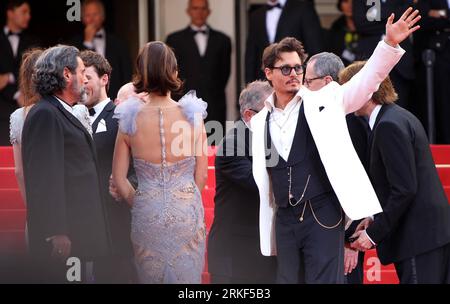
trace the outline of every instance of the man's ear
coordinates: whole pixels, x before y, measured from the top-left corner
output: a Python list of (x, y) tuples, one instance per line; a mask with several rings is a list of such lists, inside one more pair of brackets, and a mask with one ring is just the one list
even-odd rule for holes
[(273, 71), (271, 69), (267, 68), (265, 68), (264, 71), (265, 75), (267, 79), (267, 80), (272, 81)]
[(326, 84), (328, 84), (332, 82), (333, 80), (333, 78), (332, 77), (328, 75), (329, 76), (327, 76), (324, 78), (326, 82)]
[(109, 82), (109, 78), (108, 74), (104, 74), (101, 78), (101, 83), (103, 86), (107, 86), (107, 85)]
[(72, 73), (66, 66), (63, 71), (63, 76), (67, 83), (70, 82), (70, 81), (72, 77)]

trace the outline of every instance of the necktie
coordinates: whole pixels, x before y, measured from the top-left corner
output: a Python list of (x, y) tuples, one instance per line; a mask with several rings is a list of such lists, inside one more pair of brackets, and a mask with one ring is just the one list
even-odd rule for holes
[(267, 10), (270, 10), (276, 8), (282, 9), (282, 7), (280, 3), (278, 2), (272, 5), (273, 4), (267, 4)]
[(96, 113), (95, 109), (94, 108), (90, 108), (89, 110), (89, 114), (90, 116), (94, 116)]

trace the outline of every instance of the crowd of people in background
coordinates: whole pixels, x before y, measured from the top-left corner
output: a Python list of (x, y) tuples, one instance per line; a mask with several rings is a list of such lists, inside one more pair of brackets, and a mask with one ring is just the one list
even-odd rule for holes
[[(231, 38), (207, 24), (212, 11), (207, 0), (187, 0), (186, 12), (191, 21), (186, 28), (168, 35), (165, 42), (150, 42), (141, 48), (133, 66), (127, 45), (104, 28), (106, 9), (100, 0), (84, 0), (82, 7), (83, 33), (63, 44), (45, 49), (27, 33), (32, 8), (27, 0), (9, 0), (6, 12), (6, 24), (0, 32), (0, 145), (13, 145), (17, 181), (28, 211), (26, 234), (30, 259), (20, 281), (46, 283), (67, 282), (65, 260), (73, 255), (82, 259), (82, 282), (109, 283), (200, 283), (207, 250), (212, 283), (362, 283), (364, 251), (376, 247), (382, 263), (394, 263), (401, 283), (450, 283), (450, 209), (430, 156), (428, 137), (422, 125), (426, 123), (426, 83), (422, 52), (431, 48), (436, 56), (434, 88), (436, 112), (435, 123), (437, 143), (450, 144), (450, 124), (446, 117), (450, 110), (450, 0), (406, 0), (382, 1), (377, 9), (367, 7), (364, 1), (338, 0), (337, 7), (342, 14), (329, 29), (323, 29), (312, 0), (270, 0), (249, 13), (244, 69), (246, 86), (239, 97), (240, 118), (225, 135), (227, 106), (225, 90), (230, 77), (232, 46)], [(201, 194), (207, 180), (207, 135), (211, 133), (204, 122), (215, 121), (225, 138), (217, 145), (215, 215), (207, 243)], [(341, 139), (340, 149), (326, 144)], [(339, 102), (339, 109), (327, 101)]]

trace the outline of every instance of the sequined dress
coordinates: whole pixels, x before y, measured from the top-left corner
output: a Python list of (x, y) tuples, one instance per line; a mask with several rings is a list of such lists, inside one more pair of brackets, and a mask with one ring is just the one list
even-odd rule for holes
[[(167, 283), (194, 284), (201, 283), (201, 274), (204, 266), (205, 238), (204, 212), (200, 193), (195, 183), (194, 176), (196, 160), (194, 156), (188, 157), (177, 162), (171, 163), (166, 162), (166, 147), (163, 124), (164, 118), (163, 111), (159, 109), (161, 150), (161, 164), (150, 163), (142, 159), (134, 158), (134, 164), (139, 186), (135, 194), (132, 209), (132, 221), (131, 238), (134, 249), (136, 266), (140, 283)], [(115, 116), (119, 118), (119, 125), (121, 131), (132, 135), (136, 131), (135, 118), (141, 106), (139, 102), (130, 100), (127, 105), (117, 107)], [(180, 104), (185, 115), (189, 119), (198, 110), (206, 112), (206, 107), (200, 99), (192, 98), (186, 102)]]

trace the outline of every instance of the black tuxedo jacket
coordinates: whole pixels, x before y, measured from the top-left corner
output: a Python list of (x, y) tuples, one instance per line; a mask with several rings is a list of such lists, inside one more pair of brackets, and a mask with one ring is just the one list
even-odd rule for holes
[[(276, 31), (275, 42), (278, 42), (286, 37), (294, 37), (303, 43), (306, 51), (310, 56), (323, 51), (322, 38), (323, 35), (319, 19), (312, 2), (293, 0), (288, 0), (283, 8)], [(245, 80), (247, 84), (258, 79), (266, 79), (261, 67), (262, 56), (264, 50), (269, 44), (266, 27), (266, 17), (267, 7), (263, 6), (250, 14), (249, 21), (248, 36), (246, 45), (245, 62)]]
[[(98, 157), (98, 164), (101, 192), (105, 206), (106, 221), (111, 243), (112, 255), (128, 256), (132, 256), (132, 247), (130, 239), (131, 219), (130, 210), (128, 206), (125, 202), (116, 202), (109, 193), (109, 179), (111, 175), (114, 149), (118, 130), (118, 121), (113, 117), (115, 106), (113, 102), (109, 102), (95, 120), (92, 125), (93, 133), (93, 137), (95, 144)], [(98, 125), (104, 122), (106, 125), (106, 131), (97, 133)]]
[(179, 67), (179, 77), (185, 82), (183, 88), (183, 93), (193, 90), (197, 90), (197, 96), (208, 103), (208, 112), (207, 121), (216, 120), (224, 123), (226, 116), (226, 99), (225, 90), (230, 74), (231, 46), (231, 41), (229, 37), (224, 34), (209, 27), (209, 32), (206, 52), (204, 56), (200, 56), (198, 48), (194, 38), (194, 34), (189, 26), (180, 31), (170, 34), (167, 38), (167, 44), (172, 47), (176, 55)]
[(222, 275), (232, 277), (249, 277), (249, 272), (258, 273), (260, 282), (273, 283), (275, 268), (274, 260), (269, 257), (263, 257), (260, 251), (259, 240), (259, 193), (252, 174), (252, 159), (250, 155), (250, 133), (243, 121), (239, 120), (229, 132), (219, 147), (215, 161), (216, 187), (214, 219), (209, 235), (208, 246), (208, 269), (214, 275)]
[(400, 261), (437, 248), (450, 242), (450, 208), (433, 160), (426, 134), (419, 120), (408, 111), (396, 105), (386, 105), (381, 108), (369, 141), (370, 148), (369, 176), (382, 206), (383, 212), (375, 216), (375, 220), (367, 230), (368, 235), (378, 244), (377, 250), (380, 261), (384, 264)]
[[(369, 22), (366, 15), (368, 10), (373, 6), (366, 5), (366, 1), (353, 1), (353, 17), (357, 31), (359, 35), (358, 45), (355, 51), (356, 53), (357, 60), (367, 60), (372, 54), (385, 32), (385, 28), (386, 22), (391, 13), (395, 13), (395, 21), (397, 21), (406, 9), (411, 6), (414, 6), (412, 0), (391, 0), (387, 1), (380, 1), (380, 6), (381, 10), (380, 15), (380, 21), (375, 21)], [(407, 51), (400, 61), (394, 68), (403, 78), (411, 80), (415, 78), (414, 64), (414, 60), (412, 44), (410, 40), (407, 39), (401, 43), (401, 47)]]
[(46, 96), (32, 108), (27, 116), (23, 129), (22, 138), (22, 152), (27, 202), (30, 251), (33, 256), (49, 257), (52, 243), (46, 242), (46, 238), (57, 235), (67, 235), (72, 243), (72, 249), (71, 256), (81, 257), (96, 257), (104, 255), (107, 251), (108, 243), (97, 166), (97, 160), (95, 146), (91, 136), (77, 119), (63, 107), (55, 97)]
[[(132, 75), (132, 63), (130, 58), (129, 51), (126, 46), (126, 43), (122, 41), (113, 34), (106, 33), (106, 38), (105, 57), (108, 61), (112, 67), (112, 72), (110, 80), (110, 85), (108, 94), (112, 99), (116, 99), (117, 93), (121, 86), (131, 81)], [(85, 36), (81, 35), (74, 38), (70, 43), (78, 48), (78, 49), (83, 50), (87, 49), (83, 44)]]

